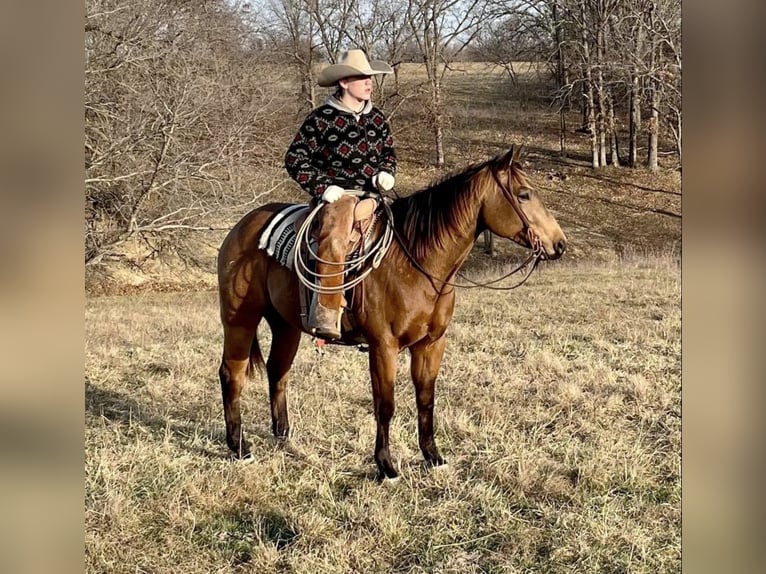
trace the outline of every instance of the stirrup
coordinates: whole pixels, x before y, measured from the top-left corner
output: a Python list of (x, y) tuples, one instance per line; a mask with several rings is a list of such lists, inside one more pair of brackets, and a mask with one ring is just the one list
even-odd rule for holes
[(339, 339), (341, 335), (339, 324), (340, 320), (340, 311), (326, 307), (321, 304), (315, 299), (314, 305), (312, 305), (308, 323), (309, 328), (313, 335), (328, 340)]

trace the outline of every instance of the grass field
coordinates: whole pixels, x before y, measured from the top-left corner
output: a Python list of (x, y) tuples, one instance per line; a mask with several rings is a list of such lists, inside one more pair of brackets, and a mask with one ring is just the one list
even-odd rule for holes
[[(666, 162), (661, 171), (589, 168), (587, 139), (575, 132), (578, 110), (571, 110), (567, 157), (558, 154), (558, 117), (549, 104), (549, 88), (536, 72), (520, 66), (515, 86), (501, 70), (485, 64), (460, 64), (445, 76), (447, 166), (435, 169), (423, 95), (405, 101), (392, 117), (399, 160), (396, 190), (405, 195), (452, 171), (499, 154), (512, 144), (526, 145), (525, 170), (569, 238), (565, 259), (544, 266), (522, 288), (508, 293), (468, 291), (460, 292), (436, 394), (436, 438), (449, 466), (429, 472), (422, 468), (406, 351), (400, 356), (396, 414), (391, 427), (392, 451), (403, 476), (397, 483), (377, 484), (372, 452), (376, 436), (366, 355), (354, 349), (326, 346), (323, 352), (304, 339), (293, 369), (289, 400), (293, 438), (284, 445), (271, 438), (267, 387), (263, 376), (251, 382), (243, 397), (244, 425), (253, 445), (254, 460), (249, 465), (232, 461), (226, 448), (218, 373), (222, 339), (212, 268), (224, 231), (203, 232), (196, 248), (200, 269), (138, 257), (89, 271), (86, 308), (85, 503), (87, 573), (181, 572), (188, 574), (223, 572), (367, 573), (372, 572), (550, 572), (667, 573), (681, 570), (681, 385), (680, 296), (681, 174)], [(477, 245), (463, 267), (476, 279), (498, 277), (518, 258), (520, 249), (501, 239), (492, 258)], [(402, 71), (402, 94), (413, 93), (424, 78), (421, 66), (405, 65)], [(300, 201), (306, 198), (294, 186), (285, 185), (270, 199)], [(279, 164), (254, 179), (270, 184), (287, 177)], [(216, 223), (227, 229), (242, 215), (232, 208)], [(285, 116), (285, 146), (301, 120)], [(268, 331), (260, 333), (268, 348)]]
[(675, 256), (634, 256), (605, 262), (551, 263), (534, 275), (523, 288), (507, 293), (460, 292), (437, 389), (436, 409), (437, 437), (448, 467), (425, 472), (417, 445), (414, 400), (404, 352), (400, 359), (396, 413), (391, 426), (392, 449), (403, 475), (397, 483), (379, 485), (374, 479), (374, 424), (366, 355), (350, 348), (326, 347), (323, 353), (304, 339), (294, 366), (289, 401), (294, 437), (284, 446), (271, 439), (267, 389), (263, 377), (251, 382), (242, 399), (245, 430), (253, 441), (254, 460), (246, 465), (228, 459), (217, 374), (221, 341), (215, 292), (151, 293), (89, 299), (86, 306), (86, 572), (299, 572), (604, 572), (659, 573), (680, 571), (681, 453), (680, 269)]

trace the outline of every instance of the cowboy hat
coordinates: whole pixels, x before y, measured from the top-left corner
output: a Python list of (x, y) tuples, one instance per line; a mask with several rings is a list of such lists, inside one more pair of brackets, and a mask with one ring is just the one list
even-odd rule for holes
[(369, 76), (379, 74), (388, 74), (393, 73), (393, 69), (386, 62), (378, 60), (369, 61), (363, 51), (359, 49), (353, 49), (344, 53), (338, 63), (333, 64), (323, 69), (320, 73), (317, 80), (319, 86), (326, 87), (332, 86), (340, 80), (348, 77), (360, 75)]

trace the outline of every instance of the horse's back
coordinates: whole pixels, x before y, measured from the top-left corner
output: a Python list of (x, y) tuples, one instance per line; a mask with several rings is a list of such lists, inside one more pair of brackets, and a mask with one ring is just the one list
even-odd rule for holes
[(256, 249), (260, 235), (268, 222), (275, 214), (289, 206), (295, 204), (287, 203), (271, 203), (255, 208), (243, 216), (232, 228), (228, 233), (223, 241), (219, 252), (230, 251), (240, 249)]
[(259, 241), (262, 233), (276, 213), (293, 204), (287, 203), (270, 203), (254, 209), (242, 217), (229, 232), (223, 241), (219, 250), (217, 263), (219, 294), (223, 323), (249, 321), (246, 316), (252, 314), (258, 315), (275, 303), (270, 292), (276, 291), (270, 284), (279, 277), (279, 282), (283, 284), (288, 283), (289, 271), (283, 268), (263, 249), (259, 249)]

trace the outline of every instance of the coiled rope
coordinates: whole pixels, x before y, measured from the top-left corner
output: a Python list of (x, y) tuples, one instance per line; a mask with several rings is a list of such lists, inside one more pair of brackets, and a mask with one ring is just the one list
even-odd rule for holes
[[(393, 239), (393, 231), (391, 222), (385, 219), (382, 233), (367, 250), (365, 246), (375, 228), (375, 220), (370, 226), (366, 236), (361, 239), (361, 255), (341, 262), (328, 261), (320, 258), (312, 246), (309, 230), (319, 210), (324, 206), (326, 202), (320, 202), (309, 214), (297, 232), (296, 245), (294, 252), (294, 263), (293, 267), (301, 283), (312, 291), (321, 294), (331, 294), (342, 293), (362, 282), (380, 263), (387, 252)], [(310, 268), (304, 257), (302, 243), (306, 248), (306, 252), (315, 262), (340, 267), (339, 271), (323, 274), (318, 273)], [(320, 279), (331, 278), (347, 275), (355, 275), (354, 278), (343, 282), (339, 285), (331, 287), (321, 286)], [(353, 190), (346, 193), (360, 197), (367, 195), (365, 192)], [(379, 200), (385, 202), (385, 197)]]

